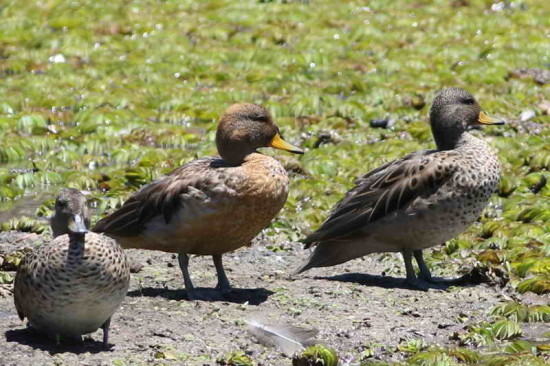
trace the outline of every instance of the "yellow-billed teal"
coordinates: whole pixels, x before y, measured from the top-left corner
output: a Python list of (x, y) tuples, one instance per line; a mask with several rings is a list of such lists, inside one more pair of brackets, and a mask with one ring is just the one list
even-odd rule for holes
[(227, 293), (231, 288), (222, 264), (222, 254), (247, 245), (275, 216), (283, 206), (287, 198), (289, 184), (286, 172), (280, 163), (271, 157), (258, 153), (257, 148), (272, 147), (295, 153), (303, 153), (300, 149), (285, 142), (279, 135), (279, 129), (266, 109), (256, 104), (235, 104), (228, 108), (220, 120), (216, 136), (216, 145), (221, 158), (202, 158), (181, 166), (164, 177), (145, 186), (128, 199), (120, 209), (98, 222), (93, 230), (113, 237), (125, 248), (137, 248), (177, 253), (188, 297), (192, 299), (196, 297), (188, 269), (189, 254), (212, 255), (218, 278), (217, 289)]
[[(357, 180), (355, 185), (335, 207), (320, 228), (305, 239), (306, 247), (315, 247), (307, 263), (297, 271), (302, 272), (314, 267), (333, 266), (374, 252), (403, 252), (408, 282), (415, 287), (426, 289), (432, 278), (429, 270), (423, 260), (422, 250), (444, 242), (460, 234), (478, 218), (499, 182), (500, 164), (495, 154), (487, 143), (468, 132), (469, 128), (483, 124), (488, 125), (505, 123), (484, 114), (474, 97), (467, 91), (457, 88), (447, 88), (437, 94), (430, 111), (430, 122), (437, 149), (414, 152), (371, 171)], [(413, 255), (420, 268), (419, 279), (415, 275), (412, 263)]]
[(55, 237), (50, 243), (45, 243), (25, 256), (18, 269), (14, 286), (14, 298), (17, 311), (21, 319), (27, 318), (31, 327), (58, 340), (62, 337), (80, 339), (81, 335), (93, 332), (102, 327), (104, 345), (108, 347), (108, 333), (111, 317), (119, 307), (127, 291), (130, 278), (130, 267), (124, 252), (114, 240), (100, 234), (87, 232), (86, 225), (89, 220), (85, 197), (82, 193), (74, 189), (63, 189), (55, 201), (55, 212), (50, 223)]

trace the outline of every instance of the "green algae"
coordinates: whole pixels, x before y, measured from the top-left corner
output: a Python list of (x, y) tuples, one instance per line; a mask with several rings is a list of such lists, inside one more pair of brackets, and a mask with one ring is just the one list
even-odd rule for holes
[(339, 364), (339, 360), (338, 356), (334, 350), (323, 345), (317, 344), (307, 348), (300, 354), (293, 357), (292, 362), (292, 366), (336, 366)]

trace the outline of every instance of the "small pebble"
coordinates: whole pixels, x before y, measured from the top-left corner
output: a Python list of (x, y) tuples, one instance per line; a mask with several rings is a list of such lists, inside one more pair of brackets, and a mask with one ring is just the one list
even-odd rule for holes
[(525, 110), (527, 111), (523, 111), (520, 116), (520, 121), (524, 122), (529, 120), (535, 117), (536, 115), (534, 111), (532, 110)]
[(389, 120), (387, 119), (372, 119), (370, 122), (370, 126), (374, 128), (387, 128), (389, 123)]

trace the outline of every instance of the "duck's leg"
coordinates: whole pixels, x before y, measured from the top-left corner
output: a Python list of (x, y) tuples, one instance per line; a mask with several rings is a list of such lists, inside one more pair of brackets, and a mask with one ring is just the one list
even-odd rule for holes
[(447, 285), (456, 285), (461, 284), (465, 281), (463, 277), (455, 278), (448, 279), (444, 278), (433, 277), (430, 272), (423, 259), (423, 255), (422, 250), (413, 251), (414, 256), (418, 264), (420, 271), (419, 275), (419, 279), (428, 282), (433, 283), (437, 283)]
[(412, 262), (413, 251), (409, 249), (404, 249), (402, 252), (405, 264), (406, 272), (406, 282), (413, 287), (422, 290), (427, 290), (428, 288), (426, 283), (418, 279), (415, 273), (414, 268)]
[(419, 267), (420, 272), (419, 273), (418, 278), (425, 281), (430, 282), (432, 281), (432, 276), (429, 269), (425, 263), (423, 257), (423, 255), (422, 250), (414, 250), (413, 254)]
[(183, 275), (185, 288), (187, 293), (188, 299), (192, 300), (196, 299), (195, 289), (192, 282), (190, 277), (188, 268), (189, 262), (189, 256), (185, 253), (178, 253), (178, 259), (179, 265)]
[(213, 260), (216, 270), (218, 279), (218, 283), (216, 287), (216, 289), (220, 290), (223, 293), (227, 293), (231, 291), (231, 286), (229, 281), (225, 273), (225, 272), (222, 261), (222, 255), (220, 254), (216, 254), (218, 255), (213, 255)]
[(101, 327), (103, 331), (103, 344), (106, 349), (110, 348), (109, 347), (109, 343), (108, 341), (109, 335), (109, 330), (111, 318), (110, 316)]

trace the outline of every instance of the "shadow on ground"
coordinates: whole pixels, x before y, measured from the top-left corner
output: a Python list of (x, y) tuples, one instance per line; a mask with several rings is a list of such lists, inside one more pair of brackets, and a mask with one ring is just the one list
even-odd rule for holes
[(30, 328), (23, 328), (21, 329), (9, 330), (5, 332), (5, 336), (6, 342), (16, 342), (22, 345), (26, 345), (34, 349), (37, 349), (45, 351), (52, 355), (69, 352), (76, 354), (90, 353), (92, 354), (109, 351), (110, 350), (104, 347), (103, 342), (97, 341), (90, 338), (85, 338), (84, 341), (66, 340), (62, 340), (60, 344), (57, 344), (55, 340), (46, 337)]
[[(358, 283), (356, 284), (372, 287), (378, 287), (390, 289), (405, 289), (419, 291), (427, 291), (422, 289), (414, 287), (408, 283), (404, 278), (399, 278), (388, 276), (373, 275), (362, 273), (348, 273), (344, 274), (324, 277), (318, 276), (313, 278), (332, 281)], [(456, 279), (450, 279), (434, 278), (434, 281), (440, 281), (438, 282), (426, 282), (425, 284), (428, 289), (446, 290), (450, 287), (454, 286), (469, 287), (475, 285), (476, 283), (468, 281), (470, 280), (464, 276)]]
[[(236, 288), (225, 294), (221, 294), (218, 290), (210, 288), (196, 288), (197, 301), (216, 302), (216, 301), (243, 304), (247, 302), (251, 305), (259, 305), (266, 301), (274, 292), (268, 290), (264, 288), (256, 288), (252, 289), (242, 288)], [(188, 300), (186, 291), (182, 289), (175, 290), (163, 288), (144, 287), (144, 288), (128, 292), (128, 297), (140, 297), (144, 296), (149, 297), (162, 297), (169, 300)]]

